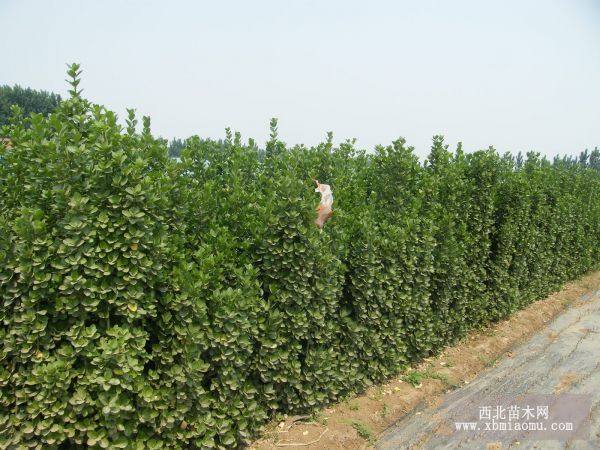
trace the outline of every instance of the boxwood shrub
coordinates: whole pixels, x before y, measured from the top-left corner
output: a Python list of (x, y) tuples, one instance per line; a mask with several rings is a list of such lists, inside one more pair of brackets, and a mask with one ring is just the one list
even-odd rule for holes
[[(422, 164), (402, 138), (367, 153), (348, 140), (334, 147), (331, 134), (317, 147), (287, 146), (278, 139), (276, 120), (271, 121), (271, 137), (264, 150), (229, 130), (221, 141), (188, 138), (179, 162), (169, 159), (164, 140), (152, 137), (149, 118), (139, 127), (133, 110), (122, 127), (113, 112), (84, 100), (79, 90), (79, 65), (70, 67), (71, 93), (52, 115), (24, 117), (17, 108), (1, 134), (9, 138), (0, 148), (0, 448), (230, 448), (248, 443), (268, 420), (279, 413), (305, 412), (357, 392), (455, 341), (468, 331), (504, 317), (597, 266), (600, 260), (600, 173), (588, 164), (557, 159), (552, 163), (532, 152), (523, 159), (499, 154), (492, 148), (471, 153), (450, 151), (440, 135), (434, 137), (430, 155)], [(313, 224), (317, 199), (312, 178), (331, 184), (335, 193), (334, 215), (321, 233)]]

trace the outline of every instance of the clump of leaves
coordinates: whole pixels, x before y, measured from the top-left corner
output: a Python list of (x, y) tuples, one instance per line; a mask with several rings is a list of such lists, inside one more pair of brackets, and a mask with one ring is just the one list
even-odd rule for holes
[(315, 410), (311, 415), (311, 420), (322, 425), (326, 426), (328, 422), (328, 418), (322, 410)]
[(424, 374), (426, 378), (436, 379), (440, 381), (447, 387), (457, 387), (458, 385), (455, 381), (451, 380), (449, 376), (443, 373), (438, 372), (431, 370), (429, 370)]
[(424, 374), (418, 371), (412, 371), (407, 374), (402, 376), (401, 379), (406, 382), (410, 383), (413, 387), (419, 386), (422, 382), (423, 377), (424, 379)]
[(359, 436), (367, 441), (372, 444), (376, 441), (376, 437), (372, 430), (368, 426), (362, 422), (357, 420), (351, 422), (352, 427), (356, 430)]
[(390, 413), (391, 411), (389, 405), (386, 403), (384, 403), (382, 408), (381, 413), (382, 417), (387, 417)]

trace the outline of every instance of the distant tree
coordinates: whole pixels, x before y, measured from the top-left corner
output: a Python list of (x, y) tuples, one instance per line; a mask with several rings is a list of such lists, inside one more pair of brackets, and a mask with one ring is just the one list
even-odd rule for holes
[(182, 149), (184, 148), (184, 141), (178, 138), (174, 138), (169, 144), (168, 148), (169, 150), (169, 156), (173, 158), (177, 158), (180, 157)]
[(520, 151), (519, 151), (516, 157), (515, 161), (515, 165), (518, 171), (519, 170), (523, 167), (524, 160), (523, 153)]
[(570, 167), (570, 168), (579, 166), (587, 168), (591, 168), (600, 172), (600, 148), (596, 147), (590, 152), (587, 148), (578, 155), (555, 155), (553, 164), (556, 166)]
[(23, 88), (18, 85), (12, 86), (4, 85), (0, 87), (0, 126), (6, 125), (11, 114), (11, 105), (18, 105), (23, 111), (26, 116), (32, 113), (39, 113), (46, 115), (54, 111), (61, 101), (60, 95), (44, 91), (40, 91), (29, 88)]
[(583, 151), (580, 153), (578, 163), (584, 167), (588, 165), (590, 155), (588, 150), (586, 149), (587, 150)]
[(600, 171), (600, 149), (596, 146), (593, 151), (591, 153), (589, 159), (589, 166), (594, 169)]

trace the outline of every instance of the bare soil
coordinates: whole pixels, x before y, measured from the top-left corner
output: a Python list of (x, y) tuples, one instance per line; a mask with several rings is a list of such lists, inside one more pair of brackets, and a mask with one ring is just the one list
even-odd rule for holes
[[(465, 339), (453, 346), (445, 349), (437, 356), (426, 359), (406, 372), (400, 374), (385, 384), (372, 387), (361, 395), (323, 409), (310, 417), (299, 416), (289, 417), (279, 423), (272, 423), (266, 427), (263, 438), (249, 448), (255, 450), (290, 448), (313, 449), (364, 449), (372, 447), (378, 435), (420, 404), (434, 406), (440, 403), (444, 393), (456, 387), (467, 384), (486, 368), (495, 365), (499, 359), (512, 356), (511, 350), (540, 330), (559, 313), (574, 302), (581, 302), (582, 295), (600, 289), (600, 272), (594, 272), (577, 281), (566, 284), (563, 289), (542, 300), (535, 302), (506, 319), (469, 334)], [(557, 386), (560, 391), (572, 381), (565, 378), (563, 386)], [(416, 372), (411, 378), (414, 382), (402, 381), (412, 372)], [(556, 338), (549, 332), (549, 339)]]

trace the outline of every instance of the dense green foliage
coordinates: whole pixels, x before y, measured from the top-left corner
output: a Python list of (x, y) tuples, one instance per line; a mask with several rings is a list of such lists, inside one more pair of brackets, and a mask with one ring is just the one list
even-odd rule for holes
[(6, 125), (11, 115), (11, 107), (15, 105), (20, 107), (26, 115), (33, 113), (39, 113), (44, 115), (48, 115), (55, 110), (61, 101), (61, 97), (57, 94), (41, 91), (34, 90), (30, 88), (23, 88), (17, 85), (13, 86), (4, 85), (0, 87), (0, 127)]
[[(77, 66), (73, 66), (71, 97), (49, 116), (15, 117), (3, 133), (11, 137), (12, 148), (0, 148), (0, 363), (0, 448), (82, 445), (107, 448), (227, 448), (246, 442), (276, 412), (307, 411), (386, 379), (407, 364), (441, 349), (474, 328), (506, 316), (596, 266), (600, 260), (600, 175), (586, 165), (557, 160), (552, 164), (532, 152), (520, 163), (491, 149), (470, 153), (450, 152), (440, 136), (435, 136), (430, 157), (422, 165), (402, 138), (370, 154), (357, 150), (351, 140), (334, 148), (331, 139), (315, 147), (288, 147), (278, 139), (276, 120), (271, 123), (271, 137), (264, 152), (228, 130), (225, 141), (187, 139), (180, 163), (169, 158), (165, 141), (151, 137), (147, 117), (139, 134), (132, 110), (124, 130), (113, 113), (80, 97)], [(331, 184), (335, 194), (334, 215), (322, 233), (313, 225), (317, 200), (312, 177)]]

